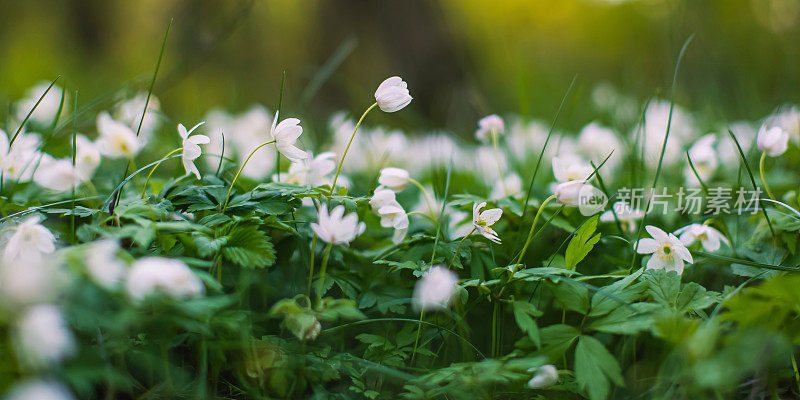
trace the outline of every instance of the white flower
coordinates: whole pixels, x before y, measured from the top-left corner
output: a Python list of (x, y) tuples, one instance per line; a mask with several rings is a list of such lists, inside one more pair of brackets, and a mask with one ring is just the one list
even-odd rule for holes
[(196, 135), (190, 136), (192, 132), (200, 126), (204, 124), (204, 122), (200, 122), (191, 129), (187, 131), (183, 124), (178, 124), (178, 132), (182, 140), (182, 163), (186, 171), (187, 175), (194, 174), (198, 180), (201, 178), (199, 170), (194, 164), (194, 160), (198, 158), (203, 152), (198, 144), (206, 144), (210, 142), (210, 137), (203, 135)]
[(201, 297), (204, 293), (205, 289), (202, 282), (188, 266), (179, 260), (159, 257), (145, 257), (134, 262), (128, 274), (126, 286), (129, 296), (135, 301), (141, 301), (149, 295), (159, 291), (177, 299), (187, 299)]
[(581, 180), (573, 180), (565, 182), (556, 185), (553, 190), (558, 202), (567, 206), (576, 207), (580, 205), (580, 197), (581, 191), (585, 190), (585, 187), (590, 185)]
[(386, 79), (380, 84), (375, 93), (375, 98), (380, 109), (385, 112), (396, 112), (407, 106), (414, 99), (411, 97), (407, 88), (407, 83), (399, 77), (395, 76)]
[(105, 239), (92, 243), (87, 249), (84, 262), (90, 277), (99, 285), (107, 289), (114, 289), (122, 280), (126, 271), (126, 265), (116, 256), (119, 249), (117, 241), (110, 239)]
[(719, 231), (709, 226), (701, 224), (694, 223), (687, 226), (680, 228), (673, 233), (678, 236), (681, 242), (687, 247), (696, 242), (700, 242), (704, 250), (710, 252), (717, 251), (720, 247), (721, 241), (730, 247), (730, 243), (726, 237)]
[(592, 122), (584, 127), (580, 132), (577, 143), (577, 151), (598, 166), (607, 156), (611, 155), (604, 165), (604, 169), (609, 170), (614, 170), (620, 163), (623, 158), (622, 150), (622, 145), (616, 134), (612, 129), (604, 127), (596, 122)]
[(728, 130), (733, 132), (744, 153), (747, 154), (752, 148), (756, 138), (757, 132), (756, 128), (751, 122), (743, 121), (731, 123), (721, 128), (721, 137), (717, 147), (717, 154), (721, 161), (723, 166), (738, 168), (739, 164), (740, 156), (736, 143), (729, 135)]
[(437, 265), (430, 268), (416, 283), (413, 295), (415, 307), (422, 310), (429, 310), (446, 309), (449, 305), (454, 294), (457, 288), (458, 277), (454, 272), (440, 265)]
[(18, 357), (28, 364), (37, 367), (44, 367), (61, 361), (73, 353), (75, 346), (74, 338), (66, 325), (58, 308), (52, 305), (36, 305), (27, 309), (16, 326), (15, 335)]
[(586, 163), (578, 157), (570, 155), (561, 155), (563, 156), (554, 157), (552, 161), (552, 167), (554, 176), (558, 182), (566, 182), (576, 180), (586, 180), (593, 174), (594, 170), (590, 164)]
[(492, 135), (502, 135), (505, 131), (505, 127), (503, 119), (497, 115), (493, 114), (482, 118), (478, 122), (479, 127), (475, 134), (476, 138), (482, 142), (492, 142)]
[(620, 222), (623, 224), (623, 228), (630, 232), (634, 231), (636, 227), (635, 221), (642, 218), (644, 216), (644, 212), (638, 209), (633, 209), (628, 203), (622, 202), (616, 202), (613, 206), (613, 211), (611, 210), (605, 211), (600, 217), (600, 221), (605, 222), (615, 222), (614, 213), (615, 213)]
[(308, 156), (306, 152), (301, 150), (295, 146), (296, 141), (302, 133), (302, 128), (299, 124), (300, 120), (296, 118), (289, 118), (277, 123), (278, 119), (278, 115), (276, 112), (271, 130), (271, 135), (275, 140), (278, 151), (293, 162), (300, 162)]
[[(158, 128), (160, 124), (159, 113), (160, 107), (160, 103), (158, 98), (151, 94), (147, 103), (147, 92), (139, 92), (133, 97), (117, 104), (114, 111), (114, 115), (117, 120), (127, 125), (135, 132), (138, 130), (141, 122), (141, 128), (139, 137), (146, 142)], [(144, 110), (145, 104), (147, 104), (147, 111), (144, 115), (144, 120), (142, 120), (142, 114)]]
[(134, 131), (128, 126), (123, 123), (113, 120), (107, 112), (103, 112), (98, 115), (96, 123), (99, 136), (97, 143), (101, 153), (111, 158), (134, 158), (138, 153), (142, 146)]
[(482, 212), (480, 210), (486, 206), (486, 202), (482, 202), (473, 204), (473, 228), (486, 238), (495, 243), (502, 243), (496, 231), (489, 227), (499, 220), (502, 215), (502, 209), (499, 208), (489, 209)]
[(33, 216), (28, 218), (14, 228), (13, 232), (6, 242), (3, 252), (3, 261), (7, 263), (13, 263), (21, 259), (37, 262), (41, 259), (43, 255), (51, 253), (55, 251), (55, 237), (49, 230), (39, 223), (43, 219), (39, 216)]
[(30, 181), (33, 177), (37, 162), (41, 155), (38, 149), (40, 145), (40, 140), (38, 134), (21, 133), (10, 148), (8, 137), (3, 133), (0, 137), (0, 154), (2, 154), (2, 160), (0, 164), (5, 178), (22, 182)]
[[(207, 122), (205, 129), (210, 139), (210, 143), (204, 146), (204, 152), (211, 156), (203, 157), (208, 168), (215, 170), (220, 162), (219, 156), (223, 151), (223, 132), (225, 137), (224, 146), (225, 157), (233, 158), (242, 161), (258, 146), (264, 142), (264, 132), (270, 132), (273, 116), (266, 108), (257, 104), (252, 106), (245, 112), (238, 115), (231, 115), (224, 111), (215, 109), (208, 112), (203, 119)], [(276, 165), (277, 154), (272, 151), (260, 151), (257, 157), (252, 157), (243, 170), (242, 175), (252, 179), (260, 180), (270, 175)]]
[(690, 149), (688, 153), (694, 167), (694, 172), (688, 162), (684, 170), (684, 176), (688, 185), (699, 185), (699, 181), (695, 175), (695, 170), (703, 181), (708, 181), (713, 175), (718, 165), (717, 151), (712, 147), (716, 141), (715, 134), (707, 134), (698, 140)]
[(469, 213), (465, 211), (456, 211), (449, 213), (448, 230), (450, 240), (455, 240), (468, 235), (471, 231), (473, 229)]
[(345, 207), (341, 205), (334, 207), (332, 211), (328, 213), (326, 205), (322, 205), (318, 212), (318, 223), (311, 223), (311, 228), (318, 236), (322, 240), (328, 243), (340, 245), (347, 245), (366, 229), (365, 223), (358, 221), (358, 217), (356, 213), (351, 213), (345, 216)]
[(522, 191), (522, 179), (515, 173), (511, 172), (503, 179), (499, 183), (495, 183), (490, 196), (490, 200), (497, 200), (506, 197), (519, 195)]
[(662, 230), (654, 226), (648, 225), (645, 228), (652, 238), (641, 238), (635, 248), (638, 254), (652, 254), (646, 265), (646, 269), (664, 269), (668, 271), (675, 271), (678, 275), (682, 274), (684, 267), (684, 261), (692, 264), (693, 260), (689, 251), (681, 241), (672, 233), (667, 234)]
[(551, 386), (558, 382), (558, 371), (555, 366), (548, 364), (542, 366), (538, 368), (536, 373), (532, 379), (528, 383), (529, 388), (539, 388)]
[(93, 176), (96, 169), (99, 165), (101, 161), (100, 151), (97, 145), (91, 141), (84, 135), (77, 135), (75, 139), (76, 141), (76, 156), (75, 163), (76, 171), (82, 182), (83, 181), (87, 181)]
[(668, 165), (678, 161), (683, 153), (682, 149), (685, 142), (695, 137), (695, 129), (693, 120), (690, 115), (675, 104), (672, 111), (672, 118), (670, 123), (670, 103), (666, 101), (654, 101), (649, 104), (645, 113), (644, 127), (633, 129), (634, 141), (638, 135), (639, 144), (643, 143), (645, 160), (648, 166), (653, 167), (658, 165), (665, 136), (669, 125), (669, 134), (664, 152), (663, 163)]
[[(282, 172), (277, 176), (273, 176), (274, 180), (281, 182), (294, 184), (300, 186), (317, 187), (323, 185), (332, 183), (332, 178), (328, 175), (336, 169), (335, 154), (332, 152), (325, 152), (315, 156), (310, 152), (307, 152), (308, 156), (303, 160), (299, 162), (292, 162), (289, 168), (288, 172)], [(342, 176), (338, 177), (341, 181)]]
[[(29, 120), (37, 123), (41, 126), (48, 126), (52, 124), (56, 117), (62, 104), (61, 100), (63, 89), (57, 85), (53, 85), (32, 113)], [(42, 81), (36, 85), (29, 89), (25, 98), (16, 103), (15, 112), (16, 122), (21, 123), (27, 115), (33, 108), (45, 92), (52, 82)], [(70, 101), (68, 95), (64, 92), (64, 99), (62, 113), (69, 108)]]
[(57, 192), (62, 192), (70, 190), (80, 185), (82, 180), (80, 175), (70, 159), (55, 159), (48, 155), (43, 155), (38, 167), (35, 171), (33, 179), (36, 184), (47, 189)]
[(392, 190), (386, 189), (379, 187), (375, 192), (369, 203), (374, 211), (381, 219), (381, 227), (391, 227), (395, 229), (395, 234), (393, 238), (393, 243), (399, 243), (404, 238), (409, 226), (409, 219), (403, 207), (396, 201), (395, 194)]
[(785, 130), (777, 126), (769, 128), (762, 126), (758, 133), (757, 140), (757, 148), (768, 155), (773, 157), (781, 155), (786, 151), (788, 147), (789, 133)]
[(25, 254), (20, 256), (12, 262), (0, 262), (0, 295), (2, 306), (11, 308), (15, 308), (23, 305), (36, 304), (55, 300), (59, 294), (61, 288), (67, 277), (59, 260), (53, 257), (42, 258), (38, 253), (29, 255)]
[(37, 380), (24, 381), (20, 383), (16, 383), (4, 398), (6, 400), (74, 400), (72, 394), (61, 384), (53, 381)]
[(408, 171), (400, 168), (388, 167), (389, 168), (384, 168), (380, 171), (380, 175), (378, 180), (379, 184), (395, 192), (401, 192), (406, 188), (409, 182), (410, 175)]

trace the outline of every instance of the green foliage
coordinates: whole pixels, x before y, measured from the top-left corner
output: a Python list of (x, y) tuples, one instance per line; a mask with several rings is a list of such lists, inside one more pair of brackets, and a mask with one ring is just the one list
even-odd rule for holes
[(599, 215), (595, 215), (583, 223), (572, 238), (567, 247), (565, 257), (566, 269), (574, 269), (580, 261), (584, 259), (599, 241), (601, 234), (599, 233), (595, 234), (599, 218)]

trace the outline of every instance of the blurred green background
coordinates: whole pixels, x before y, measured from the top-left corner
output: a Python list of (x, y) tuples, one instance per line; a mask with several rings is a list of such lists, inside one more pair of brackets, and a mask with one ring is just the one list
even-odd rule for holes
[(414, 1), (236, 0), (71, 0), (2, 1), (0, 5), (0, 101), (7, 104), (21, 97), (30, 85), (60, 75), (70, 92), (78, 89), (80, 105), (126, 87), (146, 91), (170, 17), (175, 18), (155, 92), (166, 114), (179, 121), (197, 121), (213, 106), (239, 112), (255, 101), (274, 109), (278, 99), (282, 70), (287, 74), (284, 115), (298, 116), (320, 136), (331, 113), (342, 108), (356, 115), (373, 102), (372, 95), (379, 82), (392, 74), (404, 77), (416, 101), (397, 116), (374, 115), (371, 121), (413, 130), (445, 129), (471, 136), (479, 116), (497, 112), (551, 119), (567, 86), (576, 74), (578, 84), (564, 126), (576, 129), (596, 117), (590, 101), (591, 88), (603, 81), (640, 100), (668, 93), (676, 57), (683, 42), (694, 34), (679, 75), (678, 102), (713, 119), (759, 119), (780, 104), (797, 101), (800, 78), (800, 2), (796, 0), (679, 0), (668, 1), (534, 0), (491, 1), (471, 0)]

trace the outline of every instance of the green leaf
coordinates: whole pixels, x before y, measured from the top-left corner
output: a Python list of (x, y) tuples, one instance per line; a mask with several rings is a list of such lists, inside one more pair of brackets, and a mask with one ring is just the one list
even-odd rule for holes
[(590, 303), (589, 294), (587, 287), (576, 281), (570, 280), (563, 280), (558, 282), (554, 288), (554, 294), (557, 300), (564, 308), (584, 314), (588, 312)]
[(559, 358), (569, 349), (580, 333), (577, 329), (571, 326), (562, 324), (556, 324), (545, 327), (540, 330), (540, 335), (542, 339), (544, 350), (550, 358)]
[(632, 274), (610, 285), (605, 286), (599, 290), (592, 296), (591, 309), (588, 316), (598, 317), (609, 313), (621, 306), (629, 304), (642, 296), (646, 287), (645, 283), (638, 283), (632, 284), (643, 272), (642, 268)]
[(575, 353), (575, 370), (576, 380), (580, 388), (586, 392), (591, 400), (601, 400), (607, 398), (610, 388), (610, 384), (609, 380), (618, 385), (622, 386), (624, 383), (620, 367), (613, 355), (605, 348), (601, 342), (590, 336), (581, 335)]
[(646, 303), (642, 302), (631, 305), (623, 305), (613, 311), (607, 315), (591, 323), (587, 328), (608, 333), (621, 334), (633, 334), (651, 327), (653, 318), (652, 313), (655, 309), (661, 309), (661, 306), (651, 303)]
[(584, 259), (600, 239), (600, 233), (594, 234), (598, 223), (599, 215), (595, 215), (582, 224), (569, 243), (565, 255), (566, 269), (574, 269), (580, 261)]
[(542, 312), (537, 309), (533, 304), (521, 301), (512, 302), (515, 321), (520, 329), (527, 334), (537, 347), (539, 347), (541, 342), (540, 343), (539, 329), (534, 319), (534, 317), (542, 316)]
[(270, 266), (274, 263), (276, 258), (274, 248), (267, 235), (258, 229), (256, 225), (239, 225), (233, 228), (227, 236), (227, 241), (221, 250), (221, 254), (230, 261), (246, 268), (262, 268)]

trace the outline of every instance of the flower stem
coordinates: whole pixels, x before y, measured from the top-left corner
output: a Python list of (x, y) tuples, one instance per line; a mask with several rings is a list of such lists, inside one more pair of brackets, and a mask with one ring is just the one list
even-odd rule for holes
[(515, 265), (521, 264), (523, 258), (533, 238), (534, 233), (536, 224), (541, 214), (545, 207), (548, 203), (556, 198), (556, 195), (551, 195), (541, 204), (536, 214), (530, 229), (525, 243), (516, 261)]
[(408, 181), (417, 187), (422, 193), (424, 197), (432, 218), (435, 222), (435, 218), (433, 218), (433, 214), (435, 211), (433, 207), (433, 202), (431, 198), (428, 193), (422, 185), (421, 183), (409, 177)]
[(462, 238), (457, 247), (452, 260), (451, 261), (450, 265), (453, 265), (458, 255), (461, 246), (466, 238), (472, 235), (477, 228), (473, 227), (473, 229), (466, 235)]
[(344, 160), (351, 145), (362, 122), (367, 114), (374, 108), (379, 104), (377, 102), (367, 108), (360, 118), (348, 143), (343, 153), (341, 158), (335, 175), (332, 183), (330, 192), (329, 197), (333, 195), (338, 177), (340, 173)]
[(767, 156), (767, 152), (765, 151), (764, 150), (760, 159), (759, 166), (760, 175), (762, 183), (770, 199), (775, 200), (775, 198), (772, 193), (770, 188), (765, 179), (765, 173), (764, 175), (765, 165), (765, 161)]
[(421, 331), (421, 327), (424, 316), (424, 310), (423, 308), (420, 312), (420, 316), (417, 331), (416, 337), (410, 363), (409, 366), (413, 365), (413, 364), (418, 346)]
[(146, 193), (146, 189), (153, 174), (157, 167), (161, 165), (161, 163), (176, 153), (183, 150), (182, 146), (172, 151), (162, 158), (161, 162), (160, 160), (156, 165), (154, 165), (147, 177), (144, 185), (142, 191), (141, 196), (144, 200)]
[(310, 297), (311, 295), (311, 289), (314, 269), (315, 259), (315, 255), (317, 239), (316, 233), (313, 237), (311, 248), (311, 261), (310, 265), (308, 283), (307, 292)]
[(223, 206), (220, 210), (220, 212), (224, 212), (226, 209), (230, 199), (231, 193), (235, 183), (249, 160), (254, 154), (258, 150), (263, 147), (269, 144), (277, 142), (275, 140), (271, 140), (260, 145), (255, 148), (251, 152), (242, 164), (236, 174), (231, 184), (226, 196), (226, 199)]
[(322, 293), (324, 289), (325, 280), (326, 276), (326, 271), (328, 262), (332, 247), (330, 242), (326, 247), (323, 257), (320, 272), (320, 276), (318, 285), (317, 296), (317, 304), (319, 305), (321, 301)]

